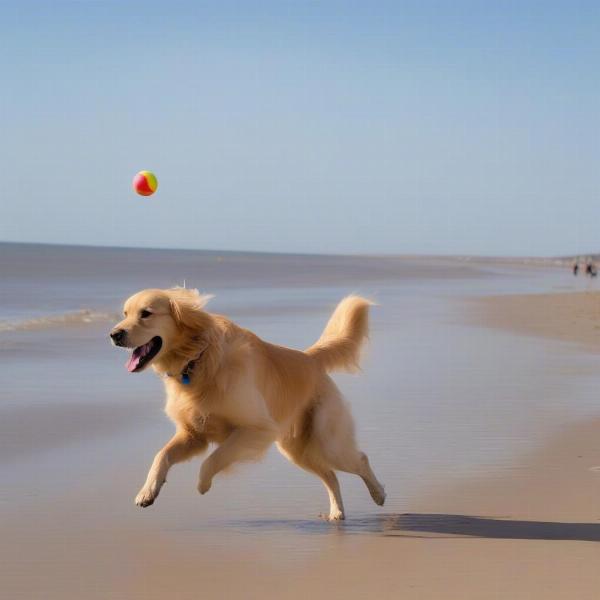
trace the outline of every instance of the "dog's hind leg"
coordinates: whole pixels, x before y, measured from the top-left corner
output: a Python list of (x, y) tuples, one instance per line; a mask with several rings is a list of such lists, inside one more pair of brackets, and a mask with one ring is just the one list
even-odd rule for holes
[(386, 496), (384, 487), (377, 479), (370, 466), (367, 455), (363, 452), (357, 451), (351, 459), (347, 456), (343, 457), (335, 457), (331, 465), (335, 470), (357, 475), (363, 480), (374, 502), (381, 507), (384, 504)]
[(329, 385), (325, 393), (320, 397), (320, 402), (314, 411), (312, 417), (310, 443), (313, 455), (319, 458), (319, 464), (326, 464), (331, 469), (358, 475), (364, 482), (374, 502), (380, 506), (384, 504), (385, 498), (384, 486), (378, 481), (372, 470), (367, 456), (357, 448), (354, 431), (354, 423), (348, 406), (335, 386), (331, 381)]
[(186, 432), (178, 431), (173, 437), (156, 455), (147, 477), (146, 482), (138, 494), (135, 500), (135, 504), (139, 506), (144, 507), (151, 505), (158, 495), (162, 486), (165, 482), (168, 471), (172, 465), (189, 459), (193, 456), (200, 453), (206, 449), (207, 443), (205, 439), (200, 437), (195, 437)]
[(355, 473), (360, 476), (364, 482), (373, 500), (377, 505), (381, 506), (384, 504), (386, 496), (384, 487), (377, 479), (371, 468), (367, 455), (360, 451), (359, 465), (358, 472)]
[(324, 470), (310, 468), (309, 470), (316, 474), (322, 481), (328, 493), (330, 504), (330, 510), (327, 519), (331, 521), (344, 520), (345, 518), (344, 508), (338, 478), (333, 470)]
[(334, 471), (330, 469), (326, 469), (314, 468), (306, 466), (305, 469), (313, 473), (319, 477), (324, 485), (329, 496), (330, 508), (328, 515), (321, 515), (329, 521), (345, 520), (345, 516), (344, 509), (339, 482), (337, 477)]
[(337, 470), (357, 475), (363, 480), (374, 502), (381, 507), (384, 504), (386, 496), (384, 486), (379, 482), (371, 468), (368, 457), (365, 453), (358, 451), (353, 451), (349, 457), (349, 453), (344, 456), (336, 456), (332, 463), (333, 468)]
[(317, 475), (320, 477), (326, 488), (329, 496), (330, 504), (329, 520), (341, 520), (345, 519), (344, 508), (339, 483), (336, 475), (333, 470), (329, 470)]
[(333, 470), (321, 465), (310, 459), (310, 450), (288, 439), (278, 441), (277, 446), (281, 453), (293, 463), (320, 478), (328, 493), (330, 504), (329, 514), (326, 518), (331, 521), (342, 520), (345, 518), (344, 508), (338, 478)]

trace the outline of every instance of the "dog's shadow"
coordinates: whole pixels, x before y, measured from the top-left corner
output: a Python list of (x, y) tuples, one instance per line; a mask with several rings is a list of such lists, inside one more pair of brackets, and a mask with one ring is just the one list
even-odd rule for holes
[(403, 537), (441, 537), (460, 536), (476, 538), (534, 540), (563, 540), (600, 542), (600, 523), (581, 523), (528, 521), (472, 516), (444, 514), (385, 514), (351, 518), (347, 520), (334, 523), (318, 520), (261, 520), (239, 521), (230, 524), (241, 530), (270, 530), (293, 529), (306, 534), (326, 534), (337, 533), (360, 534), (374, 534)]

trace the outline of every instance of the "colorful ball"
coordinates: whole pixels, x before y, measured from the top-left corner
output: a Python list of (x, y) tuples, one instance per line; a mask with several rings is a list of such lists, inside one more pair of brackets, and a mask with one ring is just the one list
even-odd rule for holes
[(137, 173), (133, 179), (132, 185), (136, 193), (143, 196), (150, 196), (157, 190), (158, 184), (157, 178), (152, 172), (143, 170)]

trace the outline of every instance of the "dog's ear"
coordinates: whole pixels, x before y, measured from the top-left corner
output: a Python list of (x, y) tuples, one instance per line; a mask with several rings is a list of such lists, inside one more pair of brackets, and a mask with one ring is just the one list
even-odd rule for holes
[(209, 295), (200, 294), (197, 289), (189, 289), (177, 287), (166, 290), (169, 297), (172, 315), (176, 322), (182, 326), (196, 329), (202, 327), (206, 320), (206, 314), (203, 309), (213, 296)]

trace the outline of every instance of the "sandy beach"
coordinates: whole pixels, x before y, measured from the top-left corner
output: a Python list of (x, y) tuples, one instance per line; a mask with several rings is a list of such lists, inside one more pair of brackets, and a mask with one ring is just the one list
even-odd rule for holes
[[(341, 476), (348, 520), (336, 525), (317, 519), (327, 502), (319, 481), (291, 466), (273, 450), (261, 464), (243, 466), (218, 480), (209, 494), (200, 498), (195, 489), (199, 460), (174, 468), (157, 504), (143, 511), (132, 504), (153, 455), (173, 429), (162, 413), (162, 383), (151, 375), (130, 376), (123, 367), (124, 356), (106, 342), (109, 320), (66, 321), (56, 315), (87, 309), (95, 315), (113, 314), (127, 286), (165, 281), (177, 257), (168, 253), (147, 257), (134, 253), (128, 257), (138, 265), (136, 280), (103, 281), (103, 268), (119, 258), (118, 252), (82, 254), (61, 250), (44, 268), (48, 277), (67, 260), (94, 260), (95, 271), (80, 267), (91, 279), (76, 301), (62, 299), (67, 280), (45, 290), (54, 311), (47, 317), (6, 306), (0, 346), (4, 387), (0, 409), (0, 449), (2, 533), (0, 574), (7, 599), (183, 598), (286, 598), (528, 599), (597, 598), (600, 581), (597, 565), (600, 548), (600, 418), (595, 334), (600, 314), (597, 292), (579, 288), (567, 273), (550, 267), (520, 268), (479, 263), (407, 259), (334, 259), (184, 255), (194, 284), (218, 293), (214, 306), (270, 340), (303, 348), (317, 336), (334, 302), (345, 293), (358, 290), (375, 298), (371, 340), (362, 375), (335, 377), (351, 403), (362, 444), (387, 489), (388, 501), (382, 510), (371, 503), (360, 481)], [(97, 306), (84, 297), (85, 289), (107, 289)], [(5, 297), (19, 296), (18, 273), (6, 274), (12, 286)], [(260, 285), (252, 288), (252, 268)], [(43, 319), (44, 326), (31, 325), (33, 319)]]
[(539, 336), (578, 344), (593, 352), (598, 352), (600, 348), (600, 293), (594, 290), (588, 291), (565, 293), (489, 296), (474, 303), (475, 309), (482, 324), (507, 330), (520, 334)]

